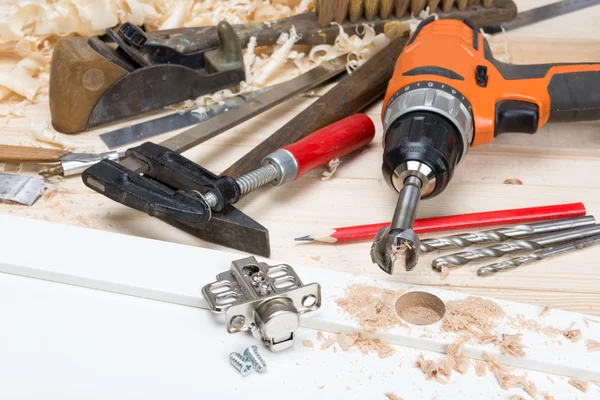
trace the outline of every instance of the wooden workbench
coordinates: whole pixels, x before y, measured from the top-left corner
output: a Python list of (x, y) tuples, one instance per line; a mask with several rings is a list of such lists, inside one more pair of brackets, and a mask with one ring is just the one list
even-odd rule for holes
[[(493, 144), (473, 149), (457, 170), (453, 181), (442, 195), (422, 203), (418, 215), (422, 217), (582, 201), (590, 214), (600, 215), (600, 122), (546, 126), (536, 135), (505, 134), (497, 138)], [(397, 196), (383, 181), (380, 170), (381, 158), (381, 126), (379, 122), (380, 102), (366, 111), (377, 123), (378, 135), (367, 149), (343, 161), (333, 179), (323, 182), (318, 179), (323, 171), (314, 171), (298, 181), (279, 188), (268, 188), (253, 194), (238, 204), (241, 209), (270, 229), (273, 259), (381, 277), (383, 273), (370, 262), (369, 254), (370, 242), (340, 245), (294, 243), (293, 238), (339, 226), (382, 222), (391, 219)], [(428, 265), (433, 256), (423, 256), (417, 268), (410, 273), (398, 271), (391, 279), (425, 285), (442, 286), (464, 292), (600, 315), (600, 248), (594, 248), (487, 278), (476, 277), (472, 266), (452, 271), (444, 282)], [(32, 207), (1, 204), (0, 212), (210, 248), (217, 248), (148, 216), (115, 203), (86, 188), (78, 177), (71, 177), (51, 186), (50, 191)], [(508, 49), (514, 63), (600, 61), (600, 6), (595, 7), (512, 32), (508, 36)], [(311, 103), (311, 98), (294, 99), (186, 153), (187, 157), (216, 172), (223, 170)], [(25, 108), (26, 117), (1, 121), (0, 144), (30, 144), (30, 122), (50, 119), (47, 104), (38, 104)], [(98, 151), (106, 150), (94, 132), (72, 137), (77, 141)], [(517, 0), (521, 11), (550, 2), (545, 0)], [(106, 257), (106, 262), (119, 262), (111, 259), (110, 250), (98, 242), (98, 257)], [(505, 179), (520, 179), (524, 185), (505, 185)], [(35, 241), (44, 240), (31, 231), (31, 247), (35, 252)], [(188, 260), (202, 269), (204, 260)], [(68, 258), (69, 242), (61, 250)], [(493, 41), (502, 42), (504, 37), (495, 37)]]

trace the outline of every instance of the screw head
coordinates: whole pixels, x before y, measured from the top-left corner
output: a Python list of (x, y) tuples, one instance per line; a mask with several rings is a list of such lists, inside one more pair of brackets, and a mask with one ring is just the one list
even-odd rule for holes
[(244, 326), (246, 322), (245, 317), (241, 315), (236, 315), (238, 316), (235, 316), (231, 319), (230, 324), (234, 329), (242, 329)]

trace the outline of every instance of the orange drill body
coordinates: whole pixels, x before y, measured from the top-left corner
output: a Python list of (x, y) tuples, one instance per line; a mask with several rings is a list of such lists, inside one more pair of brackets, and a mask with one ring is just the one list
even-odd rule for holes
[[(474, 135), (471, 147), (491, 142), (495, 136), (497, 119), (496, 106), (501, 101), (513, 100), (536, 105), (538, 110), (536, 131), (548, 122), (551, 108), (551, 100), (549, 89), (552, 78), (559, 74), (578, 72), (600, 72), (600, 64), (566, 64), (529, 66), (504, 64), (493, 59), (485, 38), (462, 20), (445, 19), (428, 23), (417, 32), (413, 41), (407, 45), (396, 63), (394, 74), (389, 84), (383, 107), (384, 112), (391, 97), (408, 85), (420, 82), (433, 81), (447, 85), (460, 92), (470, 102), (474, 125)], [(463, 78), (463, 80), (428, 74), (406, 75), (406, 72), (429, 66), (439, 67), (452, 72)], [(487, 68), (487, 84), (483, 87), (477, 84), (476, 73), (478, 65)], [(500, 70), (511, 73), (513, 79), (507, 79)]]

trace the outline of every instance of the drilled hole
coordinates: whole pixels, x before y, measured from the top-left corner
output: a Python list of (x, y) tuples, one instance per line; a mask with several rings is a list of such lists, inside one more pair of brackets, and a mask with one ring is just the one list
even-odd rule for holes
[(446, 310), (443, 301), (438, 297), (426, 292), (411, 292), (403, 295), (397, 300), (395, 306), (396, 312), (400, 318), (409, 323), (422, 326), (434, 324), (443, 318)]
[(226, 281), (222, 281), (224, 282), (219, 282), (215, 284), (210, 287), (210, 292), (214, 294), (218, 294), (223, 293), (230, 290), (231, 286), (230, 282)]
[(237, 294), (234, 292), (229, 292), (220, 295), (216, 297), (216, 303), (219, 305), (224, 305), (229, 304), (235, 302), (237, 298)]
[(288, 288), (294, 286), (296, 283), (294, 276), (285, 276), (282, 278), (276, 279), (274, 283), (274, 286), (278, 289)]
[(302, 300), (302, 305), (305, 307), (309, 308), (315, 306), (317, 301), (316, 296), (315, 296), (311, 294), (310, 295), (306, 295)]
[(273, 279), (278, 278), (284, 276), (288, 274), (288, 267), (285, 265), (281, 265), (270, 268), (267, 274), (269, 277)]

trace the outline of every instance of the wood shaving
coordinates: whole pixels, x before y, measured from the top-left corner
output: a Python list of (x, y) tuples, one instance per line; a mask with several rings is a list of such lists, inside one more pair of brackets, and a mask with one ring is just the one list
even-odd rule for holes
[(310, 347), (310, 348), (314, 347), (314, 345), (312, 341), (310, 340), (304, 340), (303, 342), (303, 346), (306, 347)]
[(588, 353), (589, 352), (593, 352), (600, 351), (600, 342), (598, 342), (592, 339), (588, 339), (587, 344)]
[(549, 306), (546, 305), (543, 309), (539, 315), (539, 317), (543, 317), (549, 314), (550, 310)]
[(546, 376), (547, 380), (553, 384), (556, 382), (549, 376)]
[(470, 364), (470, 360), (462, 353), (462, 349), (464, 344), (464, 340), (462, 338), (450, 344), (447, 348), (448, 363), (452, 369), (464, 375), (467, 371)]
[(416, 364), (417, 367), (421, 368), (427, 380), (434, 378), (439, 382), (443, 384), (446, 384), (450, 378), (452, 369), (451, 369), (446, 361), (442, 360), (437, 362), (430, 360), (425, 360), (421, 353), (418, 357)]
[(495, 343), (498, 341), (498, 337), (495, 335), (483, 335), (479, 337), (478, 340), (480, 344), (486, 344)]
[(39, 122), (31, 123), (30, 128), (31, 134), (34, 139), (41, 142), (52, 144), (73, 152), (88, 153), (93, 153), (94, 149), (87, 146), (82, 146), (68, 137), (69, 136), (57, 132), (50, 128), (47, 122), (45, 121)]
[(446, 314), (442, 324), (442, 331), (453, 332), (470, 337), (480, 337), (484, 335), (491, 335), (491, 332), (496, 326), (498, 319), (504, 316), (504, 310), (498, 305), (492, 301), (478, 297), (471, 296), (461, 300), (454, 300), (446, 303)]
[(442, 281), (446, 279), (449, 275), (450, 274), (450, 270), (448, 267), (444, 266), (442, 266), (441, 271), (440, 278)]
[(528, 400), (523, 397), (524, 396), (517, 395), (513, 395), (508, 399), (511, 400)]
[(514, 357), (523, 357), (525, 354), (522, 344), (521, 345), (522, 334), (513, 334), (515, 335), (507, 334), (502, 334), (502, 339), (499, 344), (501, 350), (503, 354)]
[(364, 330), (371, 332), (378, 330), (386, 330), (398, 326), (406, 326), (397, 315), (395, 308), (396, 301), (404, 291), (391, 290), (363, 284), (350, 284), (346, 291), (346, 296), (336, 300), (336, 304), (343, 310), (357, 321)]
[(587, 392), (587, 391), (589, 387), (589, 382), (581, 380), (573, 379), (572, 379), (567, 382), (576, 388), (583, 392)]
[(505, 372), (509, 372), (513, 370), (509, 367), (501, 363), (493, 356), (485, 352), (483, 352), (484, 357), (485, 359), (488, 363), (488, 367), (491, 372), (498, 370)]
[(512, 178), (510, 179), (505, 179), (504, 184), (515, 185), (523, 185), (523, 182), (519, 179)]
[(326, 339), (324, 337), (324, 335), (322, 331), (318, 331), (317, 336), (316, 336), (318, 340), (322, 340)]
[(486, 375), (487, 371), (487, 368), (486, 363), (480, 360), (475, 360), (474, 363), (476, 375), (481, 377)]
[(581, 335), (581, 331), (578, 329), (574, 330), (568, 330), (564, 332), (563, 333), (564, 337), (574, 342), (576, 342), (580, 340), (582, 336)]
[(332, 178), (341, 162), (340, 158), (335, 158), (328, 163), (327, 167), (327, 171), (323, 172), (321, 179), (321, 181), (326, 181)]
[(388, 400), (402, 400), (404, 399), (394, 393), (385, 393), (385, 397), (386, 396)]
[(530, 381), (525, 381), (524, 384), (524, 389), (533, 399), (537, 398), (537, 388), (534, 382)]
[(556, 400), (554, 396), (552, 396), (548, 393), (547, 392), (543, 392), (542, 395), (544, 398), (544, 400)]

